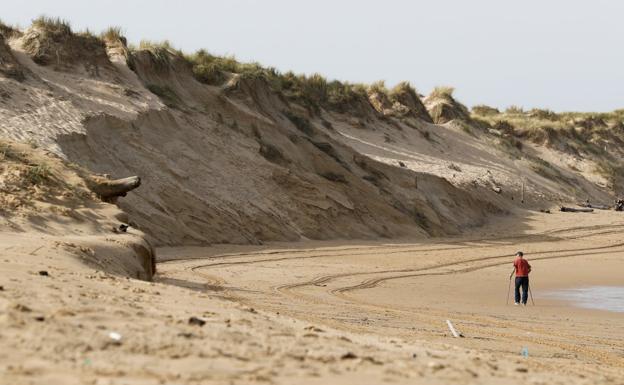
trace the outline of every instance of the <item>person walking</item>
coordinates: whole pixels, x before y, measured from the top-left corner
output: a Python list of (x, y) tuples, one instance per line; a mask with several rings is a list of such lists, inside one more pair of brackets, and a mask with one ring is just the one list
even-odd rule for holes
[[(513, 263), (514, 269), (510, 275), (510, 281), (514, 274), (514, 272), (516, 276), (515, 281), (515, 305), (519, 305), (521, 302), (525, 307), (528, 299), (529, 283), (529, 274), (531, 271), (531, 266), (526, 259), (523, 258), (523, 252), (519, 250), (516, 254), (516, 258)], [(522, 288), (522, 298), (520, 292), (520, 288)]]

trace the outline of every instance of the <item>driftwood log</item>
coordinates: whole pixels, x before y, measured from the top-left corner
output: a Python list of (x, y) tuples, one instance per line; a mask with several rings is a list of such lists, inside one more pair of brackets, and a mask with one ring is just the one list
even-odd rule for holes
[(611, 207), (607, 205), (596, 204), (584, 203), (579, 203), (578, 205), (581, 207), (587, 208), (591, 208), (603, 210), (609, 210), (613, 207)]
[(117, 197), (124, 196), (130, 191), (140, 186), (141, 182), (141, 178), (137, 176), (132, 176), (130, 177), (113, 180), (102, 177), (93, 177), (86, 181), (88, 188), (96, 194), (103, 200), (109, 202), (116, 200)]
[(566, 207), (562, 206), (560, 209), (561, 212), (584, 212), (586, 213), (595, 211), (591, 208), (574, 208)]

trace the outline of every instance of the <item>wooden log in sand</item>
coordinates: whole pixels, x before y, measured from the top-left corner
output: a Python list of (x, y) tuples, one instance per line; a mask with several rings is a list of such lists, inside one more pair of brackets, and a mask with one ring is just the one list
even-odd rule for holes
[(100, 177), (96, 177), (90, 178), (87, 182), (89, 189), (99, 196), (103, 200), (108, 201), (116, 198), (120, 196), (125, 196), (130, 191), (140, 186), (142, 180), (137, 175), (125, 178), (113, 180)]
[(561, 212), (583, 212), (585, 213), (592, 212), (595, 211), (591, 208), (576, 208), (564, 207), (563, 205), (560, 209)]
[(613, 207), (610, 206), (598, 204), (580, 203), (579, 202), (578, 206), (586, 208), (600, 209), (603, 210), (609, 210)]

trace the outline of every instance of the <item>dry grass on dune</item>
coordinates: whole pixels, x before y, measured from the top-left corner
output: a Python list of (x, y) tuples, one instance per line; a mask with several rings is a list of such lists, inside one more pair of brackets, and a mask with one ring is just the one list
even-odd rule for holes
[[(286, 99), (300, 104), (312, 112), (318, 113), (321, 108), (342, 112), (349, 111), (355, 113), (362, 110), (362, 106), (368, 106), (369, 93), (377, 92), (392, 105), (396, 115), (412, 114), (420, 119), (431, 121), (415, 89), (407, 82), (402, 82), (391, 90), (374, 83), (370, 85), (329, 80), (319, 74), (304, 75), (291, 72), (281, 72), (273, 67), (267, 67), (255, 62), (249, 63), (240, 62), (232, 56), (220, 56), (211, 54), (205, 50), (200, 50), (193, 54), (185, 54), (176, 48), (168, 41), (157, 42), (142, 40), (138, 46), (128, 45), (121, 29), (117, 27), (110, 27), (98, 35), (87, 31), (75, 33), (66, 20), (41, 16), (33, 21), (23, 37), (23, 46), (27, 53), (40, 65), (53, 65), (58, 67), (79, 62), (86, 62), (97, 71), (97, 62), (104, 58), (106, 47), (115, 46), (120, 53), (128, 58), (128, 64), (132, 68), (132, 53), (147, 51), (155, 58), (156, 63), (167, 64), (172, 55), (181, 58), (187, 62), (197, 80), (208, 85), (221, 86), (233, 75), (237, 75), (244, 79), (261, 79), (269, 84), (272, 90)], [(8, 26), (4, 27), (0, 26), (0, 32), (12, 30)]]
[(76, 166), (70, 166), (59, 159), (48, 155), (30, 145), (10, 142), (2, 140), (0, 144), (0, 210), (6, 215), (12, 215), (22, 212), (37, 211), (35, 201), (48, 201), (53, 203), (52, 208), (67, 206), (66, 203), (90, 200), (94, 202), (98, 200), (90, 191), (79, 174), (85, 172)]
[[(480, 105), (472, 108), (472, 118), (482, 126), (497, 134), (512, 153), (522, 150), (522, 140), (590, 160), (595, 164), (593, 171), (607, 182), (607, 188), (616, 194), (622, 193), (624, 170), (624, 162), (620, 159), (624, 154), (624, 109), (606, 113), (586, 113), (570, 112), (558, 113), (545, 109), (537, 109), (525, 110), (515, 105), (501, 112), (492, 107)], [(559, 173), (553, 173), (553, 168), (538, 161), (533, 163), (532, 167), (535, 172), (550, 179), (564, 181)]]
[(624, 132), (624, 110), (618, 110), (608, 113), (578, 113), (574, 112), (558, 113), (544, 109), (534, 109), (526, 111), (518, 107), (511, 107), (502, 112), (487, 106), (475, 106), (472, 111), (472, 117), (495, 129), (500, 130), (503, 126), (505, 131), (510, 132), (518, 137), (525, 138), (537, 144), (551, 144), (560, 139), (565, 139), (599, 145), (605, 140), (617, 143), (622, 143)]
[(105, 43), (98, 37), (88, 30), (81, 32), (75, 33), (68, 22), (61, 19), (42, 16), (32, 21), (31, 27), (26, 30), (21, 37), (22, 46), (26, 52), (37, 64), (53, 66), (57, 69), (68, 69), (77, 64), (83, 64), (92, 75), (98, 75), (100, 67), (106, 65), (109, 61), (105, 48)]
[(18, 37), (22, 34), (18, 27), (12, 26), (5, 23), (1, 20), (0, 21), (0, 35), (6, 39), (9, 39), (14, 37)]
[(442, 124), (454, 120), (469, 122), (471, 121), (469, 110), (462, 104), (457, 101), (453, 96), (454, 88), (450, 87), (436, 87), (424, 100), (424, 104), (434, 122), (438, 124)]

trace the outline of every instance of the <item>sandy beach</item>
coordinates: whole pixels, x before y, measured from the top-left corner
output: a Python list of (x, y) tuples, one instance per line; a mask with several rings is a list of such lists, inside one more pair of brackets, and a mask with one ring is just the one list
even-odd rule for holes
[[(621, 240), (621, 230), (624, 220), (619, 213), (597, 212), (580, 217), (574, 214), (529, 214), (522, 220), (503, 220), (474, 234), (460, 238), (411, 243), (407, 241), (371, 244), (313, 244), (288, 250), (288, 245), (254, 251), (250, 248), (213, 255), (211, 249), (170, 249), (160, 251), (161, 258), (184, 256), (191, 260), (171, 261), (161, 264), (161, 280), (178, 279), (188, 285), (199, 285), (206, 280), (237, 300), (267, 311), (288, 315), (326, 327), (399, 339), (408, 346), (426, 346), (448, 344), (511, 360), (521, 358), (522, 349), (527, 349), (530, 358), (521, 361), (530, 367), (532, 376), (537, 372), (568, 374), (594, 381), (611, 376), (621, 382), (624, 361), (620, 347), (624, 341), (624, 335), (620, 327), (624, 314), (579, 308), (568, 302), (547, 299), (550, 290), (597, 285), (621, 285), (624, 245)], [(531, 285), (535, 305), (513, 307), (513, 297), (506, 301), (513, 253), (522, 249), (532, 266)], [(453, 339), (444, 322), (449, 318), (466, 338)], [(492, 229), (498, 229), (499, 236), (491, 236)]]
[[(549, 290), (590, 285), (618, 285), (624, 249), (620, 237), (624, 220), (619, 213), (606, 211), (580, 215), (563, 213), (547, 214), (528, 212), (522, 221), (502, 219), (497, 223), (466, 236), (425, 241), (357, 242), (315, 242), (258, 246), (230, 246), (167, 248), (157, 250), (161, 261), (153, 283), (108, 274), (89, 262), (91, 252), (76, 237), (64, 242), (60, 236), (3, 236), (1, 340), (4, 348), (0, 354), (1, 384), (59, 383), (68, 384), (146, 384), (265, 383), (290, 384), (295, 377), (300, 384), (412, 383), (420, 378), (430, 383), (563, 383), (572, 384), (621, 383), (624, 377), (622, 313), (583, 309), (571, 303), (543, 298)], [(535, 306), (518, 307), (505, 303), (512, 256), (517, 249), (523, 249), (534, 270), (531, 276)], [(98, 247), (132, 241), (132, 234), (90, 239), (97, 255), (107, 255), (107, 251)], [(445, 323), (448, 318), (465, 338), (453, 338)], [(490, 230), (505, 227), (505, 234), (493, 237)]]

